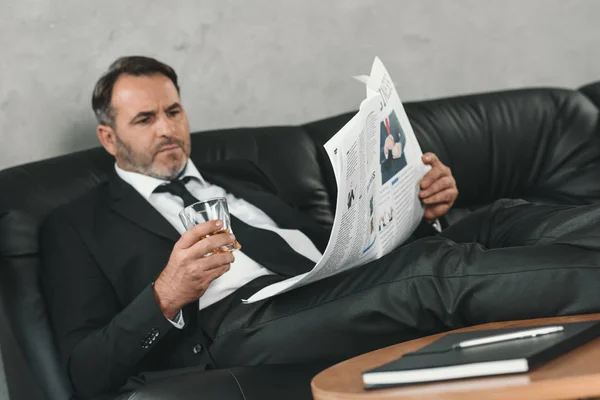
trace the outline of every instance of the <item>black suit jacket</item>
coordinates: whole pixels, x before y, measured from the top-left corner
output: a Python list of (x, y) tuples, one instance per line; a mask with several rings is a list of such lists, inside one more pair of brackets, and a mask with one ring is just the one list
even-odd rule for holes
[[(54, 332), (69, 376), (77, 394), (82, 397), (89, 397), (118, 388), (132, 375), (144, 371), (197, 365), (199, 361), (193, 350), (195, 344), (201, 342), (200, 331), (192, 324), (187, 323), (184, 329), (178, 330), (163, 316), (154, 298), (151, 285), (167, 263), (174, 244), (181, 236), (150, 204), (129, 185), (115, 174), (110, 180), (74, 202), (58, 209), (47, 218), (42, 227), (40, 237), (42, 253), (42, 280)], [(274, 186), (258, 167), (249, 161), (236, 160), (197, 166), (205, 179), (250, 202), (265, 212), (281, 227), (302, 230), (323, 252), (330, 236), (328, 231), (280, 199)]]

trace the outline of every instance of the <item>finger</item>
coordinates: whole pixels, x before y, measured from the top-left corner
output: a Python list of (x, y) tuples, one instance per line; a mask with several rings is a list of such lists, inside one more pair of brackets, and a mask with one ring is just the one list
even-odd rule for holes
[(213, 220), (198, 224), (193, 227), (189, 230), (185, 232), (175, 245), (175, 247), (182, 249), (186, 249), (191, 247), (203, 238), (212, 233), (219, 230), (223, 227), (223, 222), (219, 220)]
[(433, 166), (434, 167), (438, 165), (443, 165), (443, 164), (439, 159), (436, 154), (431, 152), (427, 152), (422, 156), (422, 160), (424, 164)]
[(441, 178), (433, 182), (431, 186), (425, 190), (420, 191), (419, 196), (424, 199), (444, 190), (454, 187), (455, 183), (454, 179), (450, 176), (442, 176)]
[(191, 259), (194, 258), (198, 259), (204, 257), (206, 254), (211, 253), (215, 250), (235, 243), (235, 235), (228, 233), (219, 233), (221, 234), (212, 235), (197, 242), (191, 247), (187, 249), (186, 256)]
[(430, 205), (440, 203), (445, 203), (451, 205), (455, 200), (457, 196), (458, 192), (455, 188), (450, 188), (440, 192), (439, 192), (421, 201), (426, 205)]
[(448, 175), (448, 170), (445, 166), (441, 165), (431, 169), (423, 178), (420, 183), (421, 190), (428, 189), (432, 184), (443, 176)]
[(424, 218), (431, 221), (444, 215), (448, 212), (451, 206), (449, 204), (441, 203), (442, 204), (437, 204), (429, 206), (426, 207), (424, 214)]

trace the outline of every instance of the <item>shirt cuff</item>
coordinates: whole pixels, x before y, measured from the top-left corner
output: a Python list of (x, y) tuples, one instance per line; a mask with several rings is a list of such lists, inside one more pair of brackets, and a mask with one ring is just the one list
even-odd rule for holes
[(167, 319), (175, 328), (179, 329), (183, 329), (185, 325), (185, 322), (183, 316), (182, 311), (180, 310), (173, 320)]

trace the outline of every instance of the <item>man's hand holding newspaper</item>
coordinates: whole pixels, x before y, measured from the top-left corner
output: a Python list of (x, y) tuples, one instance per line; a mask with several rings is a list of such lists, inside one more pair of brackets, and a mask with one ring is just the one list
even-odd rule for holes
[(423, 163), (432, 167), (420, 182), (420, 189), (419, 196), (425, 206), (424, 217), (431, 222), (445, 215), (453, 205), (456, 200), (458, 195), (458, 191), (455, 180), (450, 169), (442, 163), (434, 153), (425, 153), (422, 158)]
[(424, 217), (432, 222), (447, 212), (457, 198), (456, 184), (449, 169), (432, 152), (423, 155), (396, 90), (387, 71), (379, 59), (375, 57), (370, 76), (360, 78), (366, 84), (367, 98), (361, 103), (358, 113), (324, 145), (333, 166), (338, 188), (335, 217), (328, 245), (322, 257), (311, 271), (273, 284), (262, 289), (244, 302), (252, 303), (334, 275), (348, 269), (366, 264), (387, 254), (407, 240), (417, 227)]

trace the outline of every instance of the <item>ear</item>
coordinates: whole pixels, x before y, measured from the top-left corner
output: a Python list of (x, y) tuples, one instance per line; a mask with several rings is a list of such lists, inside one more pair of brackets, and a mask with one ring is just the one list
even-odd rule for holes
[(110, 126), (106, 125), (97, 125), (97, 135), (102, 145), (108, 153), (115, 157), (117, 152), (116, 149), (116, 135), (114, 131)]

